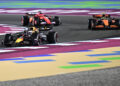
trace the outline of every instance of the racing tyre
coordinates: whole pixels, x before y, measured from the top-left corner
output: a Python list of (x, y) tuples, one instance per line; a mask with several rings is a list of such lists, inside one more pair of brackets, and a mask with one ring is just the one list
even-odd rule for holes
[(34, 46), (39, 46), (41, 44), (41, 40), (39, 38), (38, 40), (34, 40), (33, 45)]
[(35, 17), (34, 20), (34, 26), (39, 26), (40, 24), (40, 19), (37, 17)]
[(37, 35), (36, 39), (33, 39), (33, 46), (39, 46), (41, 43), (42, 42), (40, 37), (41, 36)]
[(47, 36), (47, 39), (48, 43), (56, 43), (57, 41), (58, 36), (57, 32), (49, 32)]
[(61, 19), (57, 16), (55, 16), (54, 19), (55, 23), (54, 26), (60, 26), (58, 25), (62, 24)]
[(9, 44), (12, 39), (12, 35), (10, 34), (6, 34), (3, 41), (4, 46), (9, 47), (11, 47), (11, 44)]
[(116, 20), (116, 24), (118, 27), (119, 30), (120, 28), (120, 20), (118, 19)]
[(116, 25), (119, 25), (120, 27), (120, 20), (118, 19), (116, 19)]
[(88, 28), (89, 30), (93, 30), (94, 20), (93, 19), (89, 19), (88, 24)]
[(22, 19), (22, 25), (24, 26), (28, 26), (29, 22), (29, 17), (27, 16), (23, 16)]
[(115, 22), (113, 22), (109, 25), (115, 25), (119, 27), (113, 29), (120, 29), (120, 20), (119, 19), (115, 19)]

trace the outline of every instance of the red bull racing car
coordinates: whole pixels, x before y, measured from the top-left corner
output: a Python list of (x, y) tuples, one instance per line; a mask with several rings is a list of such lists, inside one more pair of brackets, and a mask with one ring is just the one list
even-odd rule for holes
[(59, 26), (61, 24), (61, 20), (58, 16), (54, 16), (53, 18), (53, 16), (49, 16), (45, 15), (40, 11), (37, 13), (26, 13), (26, 15), (22, 16), (22, 25), (25, 26), (37, 26), (35, 27), (39, 26), (37, 27), (49, 24), (50, 25)]
[(120, 20), (116, 18), (112, 18), (109, 14), (100, 14), (98, 15), (93, 15), (93, 18), (89, 19), (88, 24), (88, 29), (93, 30), (94, 30), (97, 29), (95, 30), (100, 29), (107, 29), (105, 30), (114, 29), (120, 29)]
[(30, 46), (28, 45), (32, 46), (30, 45), (34, 46), (47, 43), (56, 43), (57, 41), (57, 32), (56, 31), (52, 31), (51, 28), (47, 27), (35, 28), (37, 27), (29, 27), (31, 28), (26, 28), (28, 29), (23, 31), (23, 32), (11, 34), (6, 34), (3, 40), (2, 39), (2, 44), (7, 47), (9, 47), (14, 46), (12, 47), (21, 46), (25, 46), (27, 45)]

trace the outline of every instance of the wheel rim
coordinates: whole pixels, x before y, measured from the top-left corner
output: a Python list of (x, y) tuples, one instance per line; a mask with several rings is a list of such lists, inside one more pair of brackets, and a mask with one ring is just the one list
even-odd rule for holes
[(37, 42), (38, 46), (41, 44), (41, 39), (38, 39), (38, 44)]

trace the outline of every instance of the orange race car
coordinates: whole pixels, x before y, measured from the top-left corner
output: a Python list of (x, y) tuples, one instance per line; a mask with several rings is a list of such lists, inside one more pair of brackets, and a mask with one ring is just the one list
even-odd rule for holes
[(115, 18), (113, 18), (108, 14), (98, 14), (100, 15), (96, 14), (98, 15), (93, 15), (93, 18), (91, 19), (89, 19), (88, 24), (88, 29), (92, 30), (97, 29), (107, 29), (105, 30), (110, 29), (120, 29), (120, 20)]

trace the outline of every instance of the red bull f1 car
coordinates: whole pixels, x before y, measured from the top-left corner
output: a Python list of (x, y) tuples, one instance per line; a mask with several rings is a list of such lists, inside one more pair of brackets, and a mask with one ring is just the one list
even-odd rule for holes
[(50, 16), (44, 15), (41, 11), (37, 13), (26, 13), (26, 15), (22, 16), (22, 25), (25, 26), (37, 26), (35, 27), (39, 26), (37, 27), (49, 24), (50, 25), (59, 26), (61, 23), (61, 19), (57, 16), (52, 17), (54, 16)]
[(89, 19), (88, 24), (88, 29), (93, 30), (94, 30), (97, 29), (95, 30), (100, 29), (107, 29), (105, 30), (114, 29), (120, 29), (120, 20), (116, 18), (112, 18), (109, 14), (100, 14), (98, 15), (93, 15), (93, 18)]
[(25, 45), (30, 46), (28, 45), (32, 46), (30, 45), (34, 46), (39, 45), (44, 43), (48, 43), (48, 44), (52, 43), (56, 43), (57, 41), (57, 36), (58, 38), (57, 33), (58, 32), (50, 30), (50, 29), (51, 28), (47, 27), (42, 28), (44, 27), (39, 28), (33, 27), (31, 27), (26, 30), (22, 32), (18, 33), (10, 34), (6, 34), (3, 40), (2, 39), (2, 44), (7, 47), (15, 46), (13, 47), (20, 46), (27, 46)]

